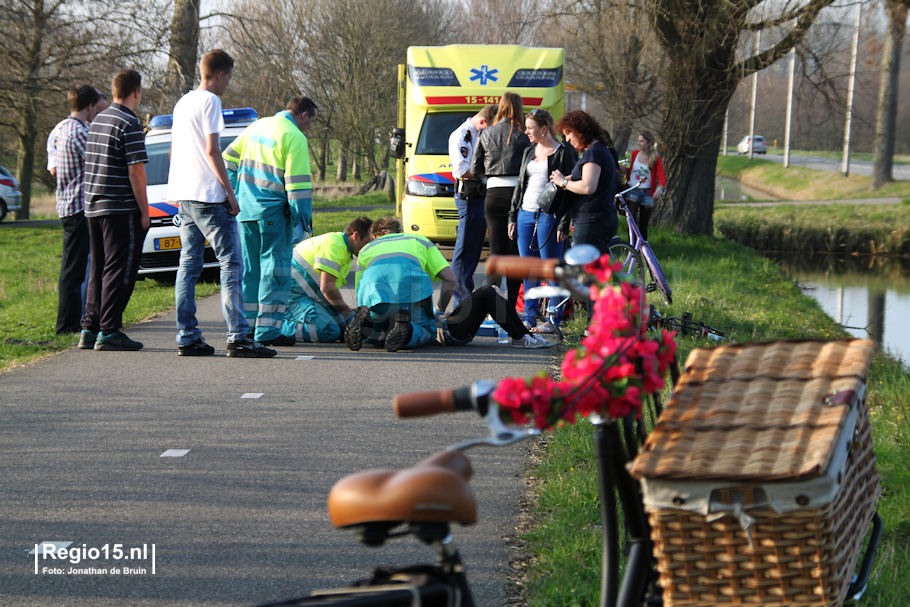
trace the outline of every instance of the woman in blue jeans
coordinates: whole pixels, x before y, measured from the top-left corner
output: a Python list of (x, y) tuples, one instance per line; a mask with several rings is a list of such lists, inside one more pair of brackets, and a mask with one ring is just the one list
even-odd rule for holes
[[(564, 210), (566, 194), (560, 191), (550, 213), (543, 212), (537, 201), (548, 183), (550, 174), (556, 169), (569, 173), (575, 165), (577, 156), (574, 151), (553, 136), (553, 117), (547, 110), (534, 109), (525, 119), (525, 132), (533, 145), (526, 149), (522, 159), (517, 187), (513, 193), (509, 215), (508, 234), (510, 239), (517, 240), (519, 254), (524, 257), (558, 258), (562, 256), (564, 243), (557, 239), (557, 225), (562, 221), (568, 224), (568, 216)], [(538, 300), (527, 298), (528, 290), (538, 285), (538, 281), (524, 280), (524, 324), (533, 332), (554, 332), (555, 328), (548, 322), (537, 327)], [(554, 307), (547, 312), (555, 312), (555, 320), (558, 325), (562, 313)], [(554, 306), (559, 302), (550, 302)]]
[[(573, 229), (572, 236), (574, 244), (593, 244), (604, 254), (608, 252), (609, 243), (616, 233), (618, 221), (613, 199), (617, 190), (616, 167), (615, 157), (608, 147), (609, 137), (593, 117), (581, 110), (575, 110), (563, 115), (556, 127), (565, 137), (567, 142), (582, 154), (570, 173), (557, 169), (550, 174), (550, 179), (559, 187), (572, 194), (569, 213)], [(561, 243), (568, 237), (568, 232), (560, 226), (557, 236)]]

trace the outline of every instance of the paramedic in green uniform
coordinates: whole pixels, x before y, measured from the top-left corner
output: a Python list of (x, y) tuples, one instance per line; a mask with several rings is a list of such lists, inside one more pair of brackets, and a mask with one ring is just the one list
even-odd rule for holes
[(450, 266), (434, 243), (422, 236), (415, 234), (402, 234), (400, 219), (391, 217), (375, 220), (371, 230), (374, 239), (360, 250), (358, 257), (359, 270), (356, 275), (356, 296), (358, 307), (344, 331), (345, 342), (351, 350), (359, 350), (364, 342), (384, 345), (387, 351), (394, 352), (401, 348), (415, 348), (426, 344), (436, 337), (436, 324), (432, 302), (433, 282), (442, 280), (442, 285), (438, 305), (439, 310), (446, 309), (457, 286), (457, 280)]
[(223, 153), (226, 167), (240, 207), (239, 221), (244, 265), (244, 274), (242, 286), (245, 318), (255, 328), (254, 339), (266, 345), (293, 345), (294, 338), (281, 334), (291, 283), (292, 244), (312, 234), (312, 185), (308, 144), (305, 132), (316, 118), (317, 109), (315, 103), (307, 97), (297, 96), (288, 101), (287, 109), (271, 117), (259, 119), (245, 129)]
[(343, 328), (354, 313), (342, 298), (339, 288), (344, 286), (352, 263), (352, 258), (371, 240), (370, 231), (372, 221), (366, 217), (358, 217), (350, 222), (343, 232), (332, 232), (304, 240), (294, 247), (291, 268), (292, 280), (290, 295), (282, 331), (283, 335), (305, 342), (335, 342), (339, 340)]

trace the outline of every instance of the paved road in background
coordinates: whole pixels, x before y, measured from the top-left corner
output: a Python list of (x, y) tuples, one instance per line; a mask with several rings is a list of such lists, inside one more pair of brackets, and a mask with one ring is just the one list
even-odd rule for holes
[[(177, 358), (172, 312), (128, 329), (129, 335), (145, 343), (143, 351), (127, 353), (72, 350), (0, 375), (3, 430), (0, 434), (0, 484), (0, 606), (250, 605), (299, 595), (366, 575), (374, 565), (431, 561), (431, 551), (405, 537), (379, 549), (362, 548), (351, 533), (332, 529), (325, 510), (326, 496), (335, 479), (361, 469), (409, 466), (450, 443), (485, 434), (481, 421), (470, 413), (402, 422), (392, 415), (391, 400), (396, 393), (464, 385), (475, 379), (532, 374), (546, 365), (553, 350), (527, 351), (499, 345), (489, 336), (467, 346), (392, 353), (366, 348), (354, 354), (341, 343), (280, 348), (276, 360), (226, 359), (218, 296), (200, 302), (201, 325), (217, 356), (204, 358)], [(508, 543), (515, 527), (516, 505), (525, 487), (526, 445), (472, 451), (481, 523), (454, 531), (482, 606), (506, 603)], [(41, 572), (55, 564), (35, 560), (27, 551), (41, 541), (70, 541), (74, 547), (147, 547), (149, 558), (128, 562), (86, 561), (72, 567), (106, 569), (109, 573), (70, 575)], [(190, 449), (185, 457), (160, 457), (169, 449)], [(135, 574), (110, 574), (113, 566), (145, 570)], [(155, 544), (156, 572), (151, 575), (150, 550)]]
[[(796, 155), (790, 155), (790, 166), (795, 166), (841, 173), (842, 161), (838, 159)], [(871, 176), (873, 165), (872, 161), (856, 160), (851, 158), (850, 165), (850, 175)], [(910, 165), (900, 164), (894, 164), (892, 173), (894, 180), (910, 180)], [(754, 156), (783, 164), (783, 154), (767, 154)]]

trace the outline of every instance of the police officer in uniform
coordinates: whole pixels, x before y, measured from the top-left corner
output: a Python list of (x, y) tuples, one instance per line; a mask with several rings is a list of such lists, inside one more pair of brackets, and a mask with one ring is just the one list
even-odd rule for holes
[[(473, 177), (470, 171), (470, 166), (479, 132), (491, 124), (497, 109), (497, 105), (488, 105), (475, 115), (465, 120), (449, 137), (449, 154), (456, 185), (455, 202), (459, 220), (455, 245), (452, 260), (452, 269), (464, 293), (471, 293), (474, 287), (473, 276), (481, 254), (486, 228), (484, 213), (485, 188), (482, 181)], [(457, 307), (461, 301), (460, 292), (456, 291), (452, 304)]]

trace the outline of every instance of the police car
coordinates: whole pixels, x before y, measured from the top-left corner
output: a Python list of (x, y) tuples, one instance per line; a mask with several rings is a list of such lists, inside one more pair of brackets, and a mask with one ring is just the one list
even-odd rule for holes
[[(154, 116), (149, 123), (150, 130), (146, 133), (146, 148), (148, 159), (146, 166), (150, 227), (145, 239), (140, 260), (139, 275), (146, 275), (177, 272), (181, 246), (179, 230), (178, 202), (167, 201), (167, 187), (170, 157), (172, 114)], [(253, 108), (223, 109), (225, 128), (221, 133), (220, 142), (223, 151), (250, 124), (259, 117)], [(204, 256), (204, 268), (218, 267), (218, 262), (211, 247), (207, 245)]]
[(19, 182), (10, 171), (0, 165), (0, 222), (4, 219), (7, 213), (20, 210), (21, 194), (19, 190)]

